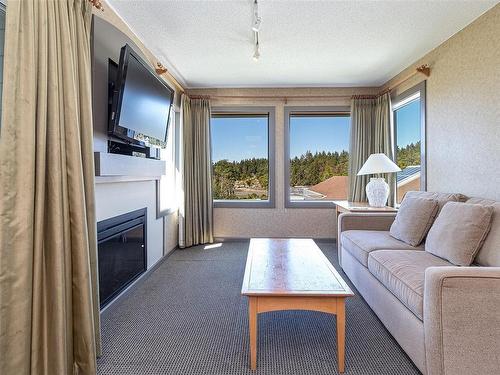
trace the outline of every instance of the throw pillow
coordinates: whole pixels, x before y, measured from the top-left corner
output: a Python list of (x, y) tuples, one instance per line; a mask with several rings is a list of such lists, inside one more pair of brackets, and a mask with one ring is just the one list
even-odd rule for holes
[(425, 246), (425, 250), (439, 257), (443, 258), (456, 265), (463, 266), (469, 266), (473, 261), (477, 253), (483, 244), (490, 229), (493, 212), (493, 207), (476, 204), (451, 202), (445, 204), (443, 208), (428, 233)]
[(438, 200), (416, 197), (406, 197), (402, 202), (396, 216), (395, 220), (391, 226), (390, 231), (391, 236), (413, 246), (418, 246), (422, 241), (429, 230), (438, 212)]

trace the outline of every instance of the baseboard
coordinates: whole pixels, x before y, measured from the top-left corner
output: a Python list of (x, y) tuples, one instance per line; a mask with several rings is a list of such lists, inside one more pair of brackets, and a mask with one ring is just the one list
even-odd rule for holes
[(238, 242), (247, 241), (251, 238), (247, 237), (214, 237), (214, 242)]
[[(262, 237), (256, 236), (254, 237), (214, 237), (214, 242), (235, 242), (248, 241), (252, 238), (311, 238), (311, 237), (300, 236), (288, 237)], [(316, 242), (331, 242), (336, 243), (336, 238), (313, 238)]]
[(180, 248), (177, 246), (166, 254), (161, 257), (155, 264), (145, 271), (145, 273), (140, 276), (124, 289), (116, 298), (103, 308), (100, 312), (101, 315), (105, 313), (108, 308), (129, 294), (133, 291), (149, 277), (155, 270), (161, 266), (166, 259), (170, 257), (173, 253)]

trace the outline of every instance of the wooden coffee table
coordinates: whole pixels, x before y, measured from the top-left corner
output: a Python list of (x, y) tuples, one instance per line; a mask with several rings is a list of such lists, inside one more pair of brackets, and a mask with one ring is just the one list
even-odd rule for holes
[(250, 244), (241, 294), (249, 297), (250, 368), (256, 370), (257, 360), (257, 317), (259, 313), (282, 310), (308, 310), (319, 311), (336, 315), (337, 329), (338, 364), (339, 372), (344, 372), (345, 362), (345, 298), (353, 295), (352, 291), (312, 239), (251, 239)]

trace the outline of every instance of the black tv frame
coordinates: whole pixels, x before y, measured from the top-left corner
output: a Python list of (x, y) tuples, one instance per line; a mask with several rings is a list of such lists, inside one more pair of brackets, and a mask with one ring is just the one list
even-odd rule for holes
[[(135, 139), (135, 131), (119, 125), (120, 116), (124, 90), (129, 60), (131, 55), (134, 58), (170, 92), (170, 108), (172, 107), (174, 98), (175, 91), (163, 80), (159, 77), (150, 65), (127, 44), (121, 48), (120, 59), (116, 76), (116, 80), (113, 86), (111, 102), (111, 110), (109, 115), (108, 128), (108, 135), (116, 137), (128, 143), (136, 144), (141, 146), (145, 146), (144, 142)], [(159, 141), (166, 142), (167, 135), (171, 119), (170, 112), (169, 110), (164, 138)], [(145, 135), (149, 137), (146, 133)]]

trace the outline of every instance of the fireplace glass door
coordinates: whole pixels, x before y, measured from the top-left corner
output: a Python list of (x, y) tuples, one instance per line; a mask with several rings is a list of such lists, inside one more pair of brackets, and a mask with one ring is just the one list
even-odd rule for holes
[(98, 248), (99, 282), (100, 304), (101, 308), (107, 304), (129, 285), (129, 284), (146, 271), (145, 213), (140, 214), (135, 211), (134, 212), (100, 222), (98, 225)]

